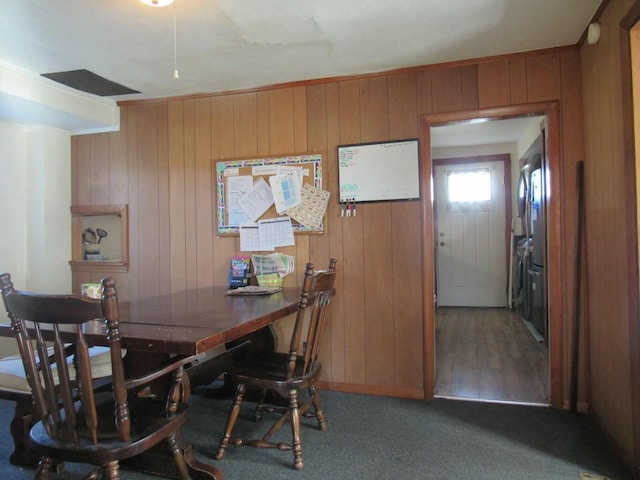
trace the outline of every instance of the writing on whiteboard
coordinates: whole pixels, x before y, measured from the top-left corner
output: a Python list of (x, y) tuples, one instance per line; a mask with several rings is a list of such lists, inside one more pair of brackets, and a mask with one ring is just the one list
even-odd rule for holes
[(408, 200), (420, 198), (419, 148), (417, 139), (410, 140), (338, 146), (338, 157), (340, 197), (340, 202), (360, 202), (394, 200)]

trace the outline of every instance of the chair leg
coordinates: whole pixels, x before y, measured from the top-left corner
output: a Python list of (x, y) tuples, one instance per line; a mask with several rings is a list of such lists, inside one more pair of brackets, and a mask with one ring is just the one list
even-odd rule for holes
[(229, 414), (227, 422), (223, 436), (220, 441), (219, 448), (214, 458), (219, 460), (223, 458), (227, 446), (231, 437), (232, 431), (239, 414), (240, 408), (244, 398), (246, 387), (242, 384), (238, 384), (235, 395), (233, 404)]
[(16, 401), (14, 416), (10, 424), (10, 429), (14, 444), (14, 451), (9, 458), (11, 464), (22, 466), (37, 466), (40, 457), (34, 453), (29, 443), (29, 433), (32, 427), (37, 421), (34, 414), (35, 409), (31, 395), (26, 399), (22, 398)]
[(178, 447), (175, 434), (173, 434), (167, 437), (166, 442), (173, 457), (179, 476), (181, 480), (190, 480), (190, 477), (188, 469), (183, 453), (179, 447)]
[(120, 480), (120, 472), (119, 465), (118, 461), (113, 461), (103, 465), (103, 474), (102, 476), (103, 480)]
[(38, 463), (38, 467), (35, 476), (35, 480), (48, 480), (50, 471), (51, 471), (55, 464), (55, 461), (51, 458), (42, 456)]
[(324, 432), (327, 428), (327, 424), (322, 407), (320, 401), (318, 392), (314, 384), (309, 388), (309, 392), (315, 411), (315, 415), (317, 418), (318, 425), (320, 430)]
[(292, 434), (292, 447), (294, 455), (294, 469), (299, 470), (303, 469), (302, 452), (302, 447), (300, 437), (300, 416), (298, 400), (298, 393), (296, 389), (289, 390), (289, 393), (290, 418)]
[(263, 388), (261, 391), (260, 396), (258, 400), (256, 405), (256, 409), (254, 415), (254, 420), (255, 422), (259, 422), (261, 420), (263, 411), (265, 407), (264, 403), (265, 403), (266, 396), (267, 390)]
[(100, 467), (90, 472), (84, 477), (83, 476), (83, 480), (101, 480), (103, 477), (103, 469), (104, 468)]

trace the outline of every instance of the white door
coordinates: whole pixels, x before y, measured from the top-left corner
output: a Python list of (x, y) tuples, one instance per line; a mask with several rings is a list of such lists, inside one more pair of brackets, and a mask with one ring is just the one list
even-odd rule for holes
[(465, 164), (435, 165), (437, 280), (437, 301), (439, 306), (472, 306), (476, 307), (507, 306), (505, 194), (504, 166), (502, 161)]

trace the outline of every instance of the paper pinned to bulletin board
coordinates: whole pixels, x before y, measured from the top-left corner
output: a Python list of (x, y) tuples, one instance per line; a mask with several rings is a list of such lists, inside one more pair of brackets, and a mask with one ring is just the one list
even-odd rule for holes
[[(329, 192), (323, 190), (323, 156), (319, 153), (307, 153), (303, 154), (245, 159), (215, 160), (214, 182), (216, 189), (217, 232), (221, 235), (239, 235), (240, 226), (251, 222), (288, 215), (292, 220), (292, 226), (295, 233), (324, 233)], [(271, 191), (268, 187), (276, 185), (274, 203), (264, 211), (262, 207)], [(282, 175), (296, 176), (295, 181), (283, 181)], [(299, 202), (291, 199), (290, 195), (300, 194)], [(293, 202), (298, 206), (287, 208), (287, 202)], [(298, 189), (287, 190), (295, 186), (298, 181)], [(281, 212), (276, 211), (276, 204)]]
[(327, 191), (316, 188), (308, 184), (303, 184), (301, 191), (301, 200), (300, 204), (289, 209), (285, 213), (305, 227), (311, 229), (315, 228), (322, 223), (323, 217), (326, 211), (330, 194)]

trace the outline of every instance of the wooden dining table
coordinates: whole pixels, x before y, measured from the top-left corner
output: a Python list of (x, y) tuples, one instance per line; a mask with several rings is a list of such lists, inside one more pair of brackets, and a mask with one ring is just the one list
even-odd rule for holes
[[(125, 361), (125, 370), (134, 375), (140, 373), (165, 360), (168, 356), (202, 354), (203, 358), (207, 358), (207, 353), (220, 346), (227, 345), (265, 330), (272, 324), (296, 311), (300, 290), (292, 287), (284, 288), (279, 292), (267, 295), (227, 296), (227, 286), (214, 286), (133, 300), (119, 303), (120, 335), (122, 347), (127, 350)], [(212, 465), (204, 464), (193, 457), (190, 446), (182, 438), (180, 446), (195, 478), (221, 479), (221, 472)], [(106, 327), (102, 321), (96, 320), (87, 324), (85, 330), (86, 339), (92, 345), (107, 346)], [(157, 473), (166, 472), (174, 462), (167, 462), (167, 467), (160, 465), (157, 457), (152, 460), (138, 455), (136, 469)], [(0, 336), (13, 336), (10, 323), (0, 324)], [(213, 356), (203, 364), (215, 365), (217, 357)], [(199, 365), (197, 376), (202, 377), (203, 365)], [(208, 370), (219, 372), (219, 366)], [(210, 383), (216, 379), (209, 377)]]
[[(147, 352), (189, 355), (207, 352), (213, 348), (238, 339), (267, 326), (279, 319), (283, 318), (296, 311), (300, 293), (299, 289), (291, 287), (270, 295), (226, 295), (228, 288), (224, 286), (214, 286), (123, 302), (119, 304), (121, 346), (129, 350)], [(106, 337), (106, 327), (99, 321), (88, 323), (85, 333), (88, 341), (95, 345), (108, 345)]]

